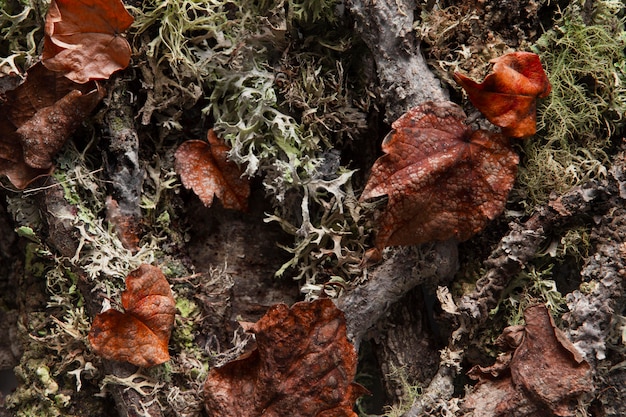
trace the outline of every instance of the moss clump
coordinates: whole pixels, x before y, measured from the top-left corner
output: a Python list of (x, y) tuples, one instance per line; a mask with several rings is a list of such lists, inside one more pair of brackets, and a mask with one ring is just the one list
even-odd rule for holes
[(529, 207), (546, 202), (552, 192), (562, 193), (572, 187), (592, 178), (601, 178), (606, 175), (609, 158), (607, 154), (611, 146), (611, 136), (619, 129), (623, 128), (626, 114), (626, 57), (623, 50), (626, 45), (626, 36), (623, 19), (618, 16), (623, 9), (623, 3), (613, 0), (597, 1), (590, 12), (585, 11), (581, 2), (573, 2), (564, 10), (552, 29), (544, 34), (536, 43), (535, 50), (540, 55), (552, 86), (552, 93), (540, 103), (538, 110), (538, 131), (536, 137), (524, 142), (525, 162), (520, 170), (519, 180), (528, 198)]

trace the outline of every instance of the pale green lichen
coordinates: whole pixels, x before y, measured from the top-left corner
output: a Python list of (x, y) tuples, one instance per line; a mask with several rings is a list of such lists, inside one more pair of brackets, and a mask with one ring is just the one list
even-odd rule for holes
[[(333, 150), (365, 128), (366, 99), (358, 102), (347, 87), (349, 81), (343, 66), (349, 65), (351, 42), (348, 30), (340, 27), (335, 1), (285, 1), (241, 2), (217, 1), (208, 3), (190, 0), (178, 1), (152, 1), (134, 12), (136, 20), (132, 30), (138, 40), (145, 35), (151, 36), (145, 59), (152, 63), (153, 84), (167, 86), (164, 91), (190, 80), (205, 92), (206, 100), (203, 113), (214, 122), (212, 127), (231, 147), (230, 158), (244, 168), (247, 176), (263, 176), (266, 193), (276, 208), (267, 220), (276, 221), (295, 238), (294, 245), (288, 249), (294, 257), (278, 271), (278, 276), (289, 270), (309, 284), (317, 284), (329, 278), (319, 276), (320, 269), (334, 263), (339, 267), (334, 273), (348, 279), (357, 272), (355, 268), (344, 268), (347, 263), (357, 264), (362, 252), (362, 226), (358, 226), (359, 214), (357, 209), (343, 206), (349, 200), (354, 207), (356, 200), (351, 190), (352, 171), (341, 165)], [(155, 106), (149, 101), (141, 112), (153, 115)], [(168, 118), (169, 127), (178, 126), (177, 114)], [(293, 37), (305, 37), (302, 43), (293, 41)], [(173, 115), (170, 111), (161, 107), (158, 111)], [(182, 99), (175, 99), (168, 102), (178, 105)], [(320, 37), (318, 27), (325, 27)]]
[(0, 54), (0, 75), (12, 73), (20, 74), (37, 60), (37, 38), (42, 32), (43, 17), (47, 9), (47, 3), (40, 1), (3, 1), (0, 8)]
[(67, 268), (41, 243), (28, 243), (26, 274), (38, 279), (45, 280), (48, 299), (43, 311), (33, 311), (28, 313), (27, 328), (22, 329), (25, 352), (15, 370), (17, 376), (21, 383), (15, 392), (7, 398), (7, 405), (17, 416), (63, 416), (68, 414), (65, 409), (71, 405), (74, 388), (69, 377), (83, 370), (90, 357), (84, 349), (87, 334), (90, 327), (89, 320), (85, 312), (83, 299), (77, 288), (77, 277)]

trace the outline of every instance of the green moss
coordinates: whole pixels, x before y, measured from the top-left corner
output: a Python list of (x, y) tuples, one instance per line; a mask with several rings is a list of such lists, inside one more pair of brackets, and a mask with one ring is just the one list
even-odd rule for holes
[(606, 175), (612, 134), (623, 127), (626, 114), (626, 59), (624, 52), (626, 37), (623, 18), (618, 17), (624, 5), (616, 0), (595, 1), (591, 12), (584, 10), (581, 2), (574, 1), (564, 10), (552, 29), (545, 33), (536, 43), (535, 50), (540, 55), (552, 86), (552, 93), (538, 106), (538, 131), (536, 137), (525, 141), (523, 146), (526, 159), (520, 170), (519, 181), (529, 199), (529, 207), (546, 202), (552, 192), (561, 193), (592, 178), (601, 178)]

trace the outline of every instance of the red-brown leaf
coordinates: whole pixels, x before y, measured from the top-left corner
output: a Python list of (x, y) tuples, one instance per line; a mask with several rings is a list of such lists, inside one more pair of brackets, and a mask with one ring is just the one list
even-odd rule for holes
[(41, 109), (34, 114), (32, 118), (19, 127), (16, 132), (20, 138), (23, 151), (24, 160), (28, 166), (41, 169), (48, 169), (52, 167), (52, 158), (61, 148), (71, 134), (91, 112), (102, 97), (102, 91), (98, 89), (86, 94), (74, 89), (52, 105)]
[(389, 199), (386, 208), (379, 219), (376, 247), (379, 251), (386, 246), (399, 245), (411, 245), (454, 238), (463, 241), (482, 230), (488, 222), (501, 213), (515, 178), (519, 158), (510, 146), (508, 139), (501, 135), (485, 131), (474, 131), (463, 123), (466, 117), (461, 108), (453, 103), (447, 102), (436, 103), (428, 102), (410, 110), (392, 124), (392, 129), (383, 142), (382, 147), (385, 154), (376, 161), (360, 200), (387, 195)]
[(545, 97), (551, 92), (551, 86), (536, 54), (525, 52), (514, 52), (495, 59), (491, 61), (494, 65), (491, 73), (480, 84), (459, 73), (454, 73), (454, 78), (467, 92), (470, 100), (477, 109), (482, 112), (489, 121), (502, 128), (503, 135), (514, 137), (523, 137), (533, 135), (536, 130), (536, 99)]
[(154, 266), (143, 264), (136, 270), (130, 273), (126, 279), (127, 290), (122, 293), (122, 302), (125, 312), (110, 309), (96, 316), (89, 334), (89, 340), (94, 351), (106, 359), (128, 362), (135, 365), (145, 367), (157, 365), (169, 360), (168, 343), (174, 323), (176, 309), (175, 302), (168, 283), (160, 269)]
[(357, 417), (352, 408), (354, 401), (365, 392), (364, 388), (352, 382), (356, 372), (357, 356), (353, 346), (347, 341), (345, 320), (342, 312), (329, 299), (320, 299), (313, 302), (297, 302), (291, 309), (283, 304), (275, 305), (253, 326), (252, 331), (256, 334), (257, 348), (248, 355), (211, 371), (205, 383), (205, 403), (208, 414), (215, 417), (250, 417), (273, 416), (324, 417)]
[(516, 349), (513, 353), (503, 354), (495, 365), (485, 368), (478, 366), (471, 369), (469, 376), (480, 381), (473, 392), (466, 397), (464, 408), (473, 417), (519, 417), (543, 415), (546, 409), (550, 410), (550, 415), (565, 416), (574, 416), (578, 398), (592, 390), (591, 368), (572, 344), (555, 325), (546, 307), (542, 305), (528, 307), (524, 313), (526, 325), (506, 328), (502, 336), (509, 346)]
[(0, 174), (6, 175), (17, 188), (24, 188), (36, 177), (49, 174), (52, 168), (52, 159), (73, 132), (96, 106), (105, 93), (97, 83), (77, 84), (58, 74), (48, 70), (39, 63), (28, 69), (26, 81), (13, 90), (6, 92), (6, 99), (0, 107)]
[(108, 79), (112, 73), (127, 67), (130, 61), (131, 50), (127, 41), (121, 34), (133, 23), (133, 19), (120, 0), (52, 0), (46, 19), (44, 45), (42, 56), (43, 63), (48, 69), (62, 73), (68, 78), (81, 84), (96, 79)]
[(228, 160), (229, 147), (216, 136), (213, 130), (208, 130), (208, 143), (200, 140), (189, 140), (180, 145), (175, 154), (175, 169), (180, 176), (184, 186), (189, 189), (193, 189), (205, 206), (210, 207), (215, 195), (220, 199), (224, 207), (246, 212), (248, 205), (247, 201), (250, 193), (249, 181), (242, 177), (243, 172), (236, 164)]

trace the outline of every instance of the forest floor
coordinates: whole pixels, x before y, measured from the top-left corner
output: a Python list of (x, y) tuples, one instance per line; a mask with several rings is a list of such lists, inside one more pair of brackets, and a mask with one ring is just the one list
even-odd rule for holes
[[(16, 151), (14, 118), (57, 93), (66, 82), (53, 75), (56, 93), (44, 93), (47, 81), (31, 89), (23, 87), (26, 71), (41, 60), (51, 35), (44, 41), (48, 0), (0, 0), (0, 416), (626, 416), (626, 7), (622, 1), (472, 0), (128, 0), (123, 3), (133, 19), (127, 30), (110, 23), (122, 14), (93, 19), (82, 44), (98, 42), (96, 24), (109, 28), (106, 43), (129, 46), (130, 63), (108, 76), (80, 84), (81, 97), (99, 97), (92, 112), (73, 105), (80, 119), (52, 152), (50, 144), (41, 143), (36, 155), (45, 165), (33, 167), (25, 144)], [(456, 71), (480, 82), (494, 67), (490, 61), (517, 50), (536, 53), (551, 85), (551, 93), (537, 102), (537, 133), (524, 139), (511, 139), (511, 160), (519, 160), (498, 214), (479, 233), (462, 241), (423, 238), (421, 244), (385, 247), (379, 241), (392, 196), (360, 200), (393, 122), (423, 102), (452, 103), (468, 115), (466, 124), (495, 134), (501, 130), (483, 118), (453, 76)], [(121, 297), (130, 289), (126, 277), (144, 264), (159, 266), (170, 288), (175, 311), (165, 342), (169, 360), (147, 367), (112, 359), (93, 343), (95, 317), (107, 308), (131, 310)], [(133, 334), (112, 341), (116, 348), (130, 349), (132, 356), (144, 354)], [(203, 149), (183, 157), (177, 151), (187, 144)], [(444, 212), (457, 204), (442, 190)], [(103, 15), (119, 0), (101, 0)], [(16, 106), (16, 90), (31, 104)], [(435, 200), (445, 184), (429, 186)], [(219, 180), (206, 180), (206, 171), (220, 174)]]

